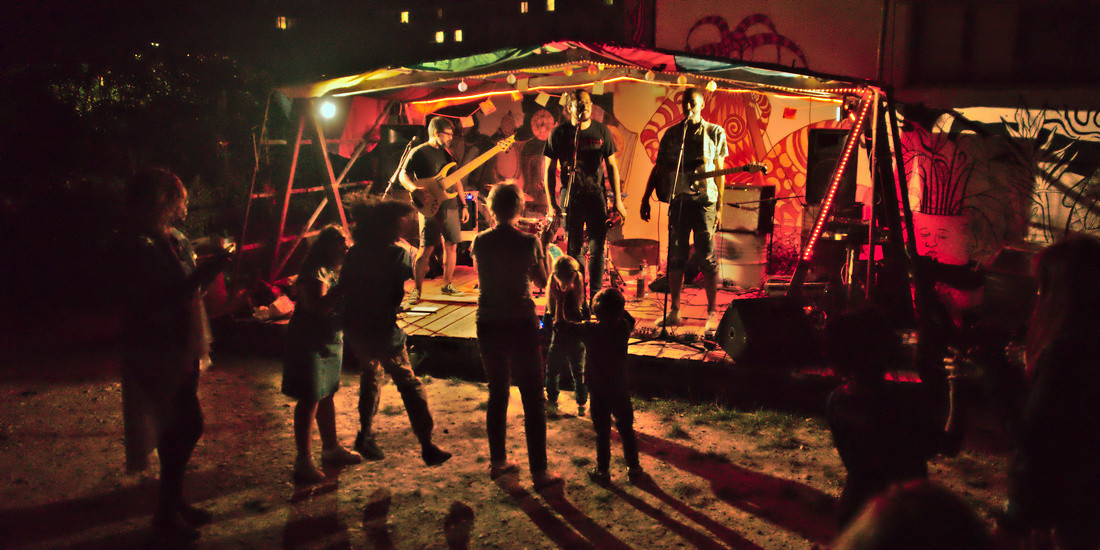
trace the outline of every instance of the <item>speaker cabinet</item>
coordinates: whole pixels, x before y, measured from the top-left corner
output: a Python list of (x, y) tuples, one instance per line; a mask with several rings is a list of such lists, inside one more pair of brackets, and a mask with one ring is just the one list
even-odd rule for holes
[(408, 124), (383, 124), (380, 128), (380, 139), (382, 143), (389, 144), (399, 144), (403, 146), (414, 137), (420, 137), (420, 143), (426, 142), (427, 137), (427, 131), (426, 126), (422, 125)]
[(769, 233), (772, 231), (775, 205), (775, 185), (765, 186), (730, 186), (725, 189), (719, 212), (722, 231)]
[[(849, 130), (816, 128), (808, 130), (807, 177), (805, 192), (806, 204), (820, 204), (828, 190), (829, 181), (841, 157)], [(836, 205), (848, 205), (855, 202), (856, 182), (856, 171), (855, 160), (857, 155), (852, 155), (841, 179), (840, 186), (834, 200)]]
[(731, 358), (739, 363), (769, 367), (789, 367), (806, 363), (815, 357), (818, 347), (810, 320), (797, 301), (786, 296), (733, 299), (723, 315), (716, 333), (716, 340)]

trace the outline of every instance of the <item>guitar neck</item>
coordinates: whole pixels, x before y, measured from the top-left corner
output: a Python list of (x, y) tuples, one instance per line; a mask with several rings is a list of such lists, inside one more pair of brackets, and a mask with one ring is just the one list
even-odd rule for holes
[(713, 177), (717, 177), (742, 172), (756, 171), (760, 169), (754, 165), (746, 165), (743, 166), (691, 174), (689, 178), (693, 181), (697, 181)]
[(465, 177), (493, 157), (511, 145), (515, 137), (509, 137), (498, 143), (493, 147), (481, 154), (453, 172), (447, 175), (445, 179), (446, 187), (448, 187), (458, 180)]

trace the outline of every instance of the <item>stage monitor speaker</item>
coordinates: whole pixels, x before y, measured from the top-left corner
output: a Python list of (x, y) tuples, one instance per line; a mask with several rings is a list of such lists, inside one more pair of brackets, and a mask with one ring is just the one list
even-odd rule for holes
[(771, 233), (773, 226), (775, 203), (775, 185), (765, 186), (732, 186), (725, 189), (719, 212), (722, 230), (729, 231)]
[[(817, 128), (808, 130), (807, 175), (805, 191), (805, 200), (807, 204), (820, 204), (828, 190), (829, 181), (841, 157), (849, 130), (839, 129), (823, 129)], [(855, 155), (853, 155), (841, 179), (840, 186), (834, 200), (836, 205), (847, 205), (855, 202), (856, 176)]]
[(383, 124), (380, 129), (380, 142), (386, 144), (400, 144), (403, 146), (414, 137), (420, 137), (420, 143), (424, 143), (427, 139), (427, 130), (424, 125), (406, 124)]
[(739, 363), (772, 368), (789, 367), (807, 363), (815, 357), (815, 351), (818, 347), (811, 323), (799, 302), (786, 296), (733, 299), (723, 315), (715, 336), (718, 343), (732, 359)]

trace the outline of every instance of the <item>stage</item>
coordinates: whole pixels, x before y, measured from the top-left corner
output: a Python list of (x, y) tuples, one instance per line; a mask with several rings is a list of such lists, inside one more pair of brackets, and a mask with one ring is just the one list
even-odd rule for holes
[[(703, 335), (706, 318), (706, 297), (703, 289), (685, 285), (681, 298), (681, 315), (683, 323), (668, 330), (674, 338), (691, 344), (655, 340), (645, 341), (658, 333), (655, 323), (662, 316), (665, 294), (647, 290), (644, 297), (638, 298), (636, 281), (630, 279), (624, 291), (627, 309), (636, 319), (635, 337), (631, 339), (630, 353), (634, 358), (661, 359), (718, 364), (732, 364), (731, 358), (712, 341), (704, 340)], [(460, 297), (441, 294), (442, 277), (425, 280), (420, 301), (401, 314), (398, 322), (407, 333), (411, 344), (429, 345), (435, 343), (476, 345), (476, 303), (478, 295), (478, 281), (475, 269), (469, 266), (457, 266), (453, 284), (464, 293)], [(718, 310), (723, 313), (730, 303), (739, 297), (737, 293), (719, 287), (717, 298)], [(541, 316), (546, 302), (546, 293), (536, 293), (535, 298), (537, 310)], [(406, 285), (407, 292), (414, 287), (410, 280)], [(754, 291), (741, 296), (758, 295)]]

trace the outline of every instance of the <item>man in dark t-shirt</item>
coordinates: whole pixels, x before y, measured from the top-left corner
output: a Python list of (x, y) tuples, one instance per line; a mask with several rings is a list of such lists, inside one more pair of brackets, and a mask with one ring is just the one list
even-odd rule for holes
[[(451, 284), (456, 263), (457, 244), (461, 239), (461, 224), (469, 219), (469, 211), (465, 207), (466, 195), (461, 181), (457, 180), (452, 189), (457, 193), (453, 199), (444, 200), (435, 213), (429, 216), (420, 215), (420, 246), (415, 260), (414, 277), (415, 287), (408, 301), (413, 304), (419, 301), (432, 252), (443, 241), (443, 270), (444, 284), (441, 290), (444, 294), (453, 295), (461, 293)], [(399, 175), (402, 185), (416, 196), (416, 192), (423, 187), (416, 182), (438, 175), (446, 165), (455, 161), (448, 149), (454, 137), (454, 127), (449, 119), (437, 116), (428, 123), (429, 140), (413, 149)]]
[[(546, 158), (548, 217), (552, 219), (566, 211), (567, 253), (579, 261), (585, 234), (587, 237), (589, 259), (587, 264), (590, 298), (598, 292), (602, 284), (604, 265), (604, 253), (609, 217), (605, 189), (610, 186), (613, 196), (613, 207), (620, 217), (625, 218), (626, 212), (622, 200), (618, 165), (614, 155), (616, 148), (611, 133), (605, 125), (591, 118), (593, 105), (591, 96), (587, 90), (576, 90), (569, 95), (570, 121), (560, 124), (551, 132), (544, 151)], [(558, 200), (559, 175), (561, 186), (561, 201)]]

